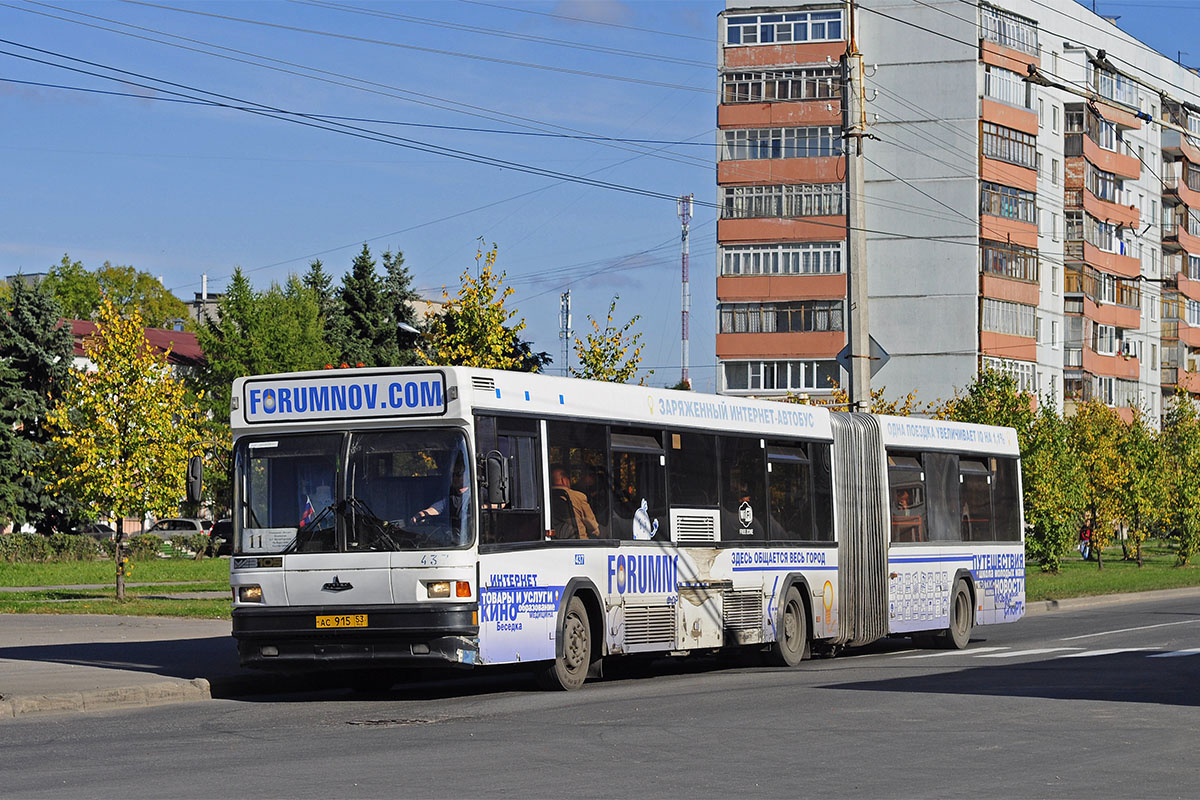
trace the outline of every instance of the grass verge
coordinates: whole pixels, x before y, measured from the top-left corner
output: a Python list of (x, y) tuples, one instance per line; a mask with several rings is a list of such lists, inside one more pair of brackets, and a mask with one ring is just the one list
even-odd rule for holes
[[(107, 560), (86, 561), (43, 563), (12, 563), (0, 562), (0, 586), (65, 586), (87, 584), (116, 584), (115, 563)], [(228, 559), (204, 559), (199, 561), (184, 558), (135, 560), (126, 579), (131, 582), (220, 582), (227, 588), (230, 564)]]
[(1103, 570), (1095, 560), (1085, 561), (1078, 556), (1065, 560), (1058, 574), (1043, 573), (1036, 565), (1028, 565), (1026, 575), (1026, 601), (1031, 602), (1089, 596), (1200, 586), (1200, 570), (1194, 566), (1176, 567), (1176, 549), (1169, 543), (1152, 540), (1143, 545), (1143, 566), (1139, 568), (1135, 560), (1124, 561), (1121, 546), (1104, 549)]
[(106, 597), (48, 600), (44, 598), (24, 598), (25, 593), (17, 593), (17, 597), (0, 594), (0, 614), (26, 613), (49, 614), (96, 614), (130, 616), (161, 616), (203, 619), (230, 619), (230, 599), (190, 599), (144, 598), (132, 595), (123, 602), (118, 602), (112, 597)]

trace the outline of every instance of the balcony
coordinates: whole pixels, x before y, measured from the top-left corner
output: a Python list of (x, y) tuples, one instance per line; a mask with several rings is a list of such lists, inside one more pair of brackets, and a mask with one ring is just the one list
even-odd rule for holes
[(847, 342), (844, 330), (795, 333), (720, 333), (716, 335), (716, 355), (721, 359), (770, 358), (800, 359), (805, 358), (827, 359), (835, 357)]

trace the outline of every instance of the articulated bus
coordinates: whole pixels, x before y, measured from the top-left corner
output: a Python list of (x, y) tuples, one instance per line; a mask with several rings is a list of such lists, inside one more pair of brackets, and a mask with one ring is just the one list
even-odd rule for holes
[(1024, 561), (1020, 466), (1012, 429), (919, 419), (832, 412), (820, 407), (492, 370), (426, 367), (283, 374), (238, 379), (232, 391), (234, 552), (231, 562), (233, 629), (243, 666), (271, 670), (361, 669), (398, 680), (407, 666), (529, 664), (547, 688), (577, 689), (608, 660), (630, 654), (686, 656), (736, 646), (763, 650), (772, 663), (794, 667), (814, 650), (825, 653), (898, 634), (952, 648), (966, 647), (973, 626), (1018, 620), (1024, 613)]

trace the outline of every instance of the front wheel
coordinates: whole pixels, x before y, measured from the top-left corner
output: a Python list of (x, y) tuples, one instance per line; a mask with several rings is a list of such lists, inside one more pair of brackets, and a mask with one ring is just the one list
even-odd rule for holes
[(941, 645), (947, 649), (961, 650), (967, 646), (973, 624), (973, 610), (971, 596), (965, 580), (960, 578), (956, 582), (951, 601), (949, 626), (941, 635)]
[(769, 662), (776, 666), (795, 667), (806, 657), (808, 645), (807, 619), (804, 607), (799, 591), (793, 585), (785, 592), (779, 628), (776, 632), (776, 640), (771, 646), (768, 656)]
[(592, 637), (586, 607), (578, 597), (571, 597), (558, 634), (556, 658), (537, 674), (539, 684), (545, 689), (569, 691), (579, 689), (585, 681), (592, 658)]

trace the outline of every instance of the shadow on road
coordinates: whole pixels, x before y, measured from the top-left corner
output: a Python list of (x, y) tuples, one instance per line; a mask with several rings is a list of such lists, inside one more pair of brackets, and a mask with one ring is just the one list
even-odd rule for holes
[(232, 637), (208, 637), (210, 638), (31, 645), (12, 647), (0, 647), (0, 659), (82, 666), (157, 674), (162, 676), (188, 679), (216, 674), (234, 673), (238, 668), (236, 648)]
[(943, 672), (871, 681), (825, 684), (820, 688), (864, 691), (995, 696), (1147, 703), (1183, 706), (1200, 706), (1200, 670), (1195, 665), (1197, 658), (1148, 658), (1157, 651), (1140, 651), (1082, 658), (1058, 658), (1013, 664), (979, 666), (952, 672)]

